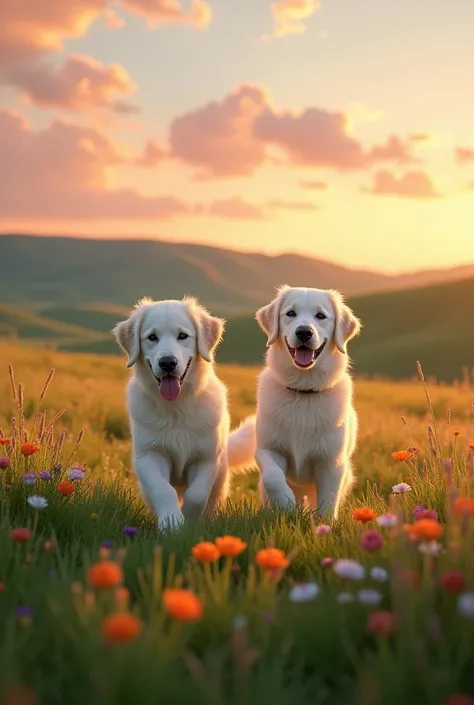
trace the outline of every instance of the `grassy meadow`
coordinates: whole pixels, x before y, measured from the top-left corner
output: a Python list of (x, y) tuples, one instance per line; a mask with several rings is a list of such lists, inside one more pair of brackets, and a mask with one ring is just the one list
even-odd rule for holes
[[(230, 504), (211, 522), (184, 526), (177, 532), (157, 535), (154, 521), (137, 496), (135, 479), (130, 466), (130, 443), (123, 395), (128, 373), (122, 358), (50, 352), (3, 344), (0, 351), (0, 468), (0, 702), (4, 705), (90, 705), (166, 704), (239, 705), (256, 703), (334, 705), (466, 705), (474, 704), (474, 559), (474, 462), (473, 389), (466, 385), (430, 385), (361, 380), (356, 383), (356, 404), (360, 420), (359, 447), (355, 457), (357, 485), (337, 524), (331, 527), (301, 508), (290, 514), (260, 509), (256, 500), (256, 472), (235, 476)], [(219, 374), (229, 385), (232, 417), (235, 424), (254, 410), (256, 368), (219, 366)], [(38, 400), (51, 368), (56, 369), (43, 401), (38, 415)], [(13, 363), (16, 403), (13, 397), (8, 364)], [(217, 539), (224, 536), (236, 537), (223, 543)], [(406, 450), (397, 460), (391, 453)]]

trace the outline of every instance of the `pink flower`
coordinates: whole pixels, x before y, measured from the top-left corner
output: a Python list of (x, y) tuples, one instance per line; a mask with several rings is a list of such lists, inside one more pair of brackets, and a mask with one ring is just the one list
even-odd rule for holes
[(380, 549), (383, 543), (382, 535), (377, 531), (373, 530), (369, 530), (364, 533), (361, 538), (361, 544), (364, 549), (370, 551), (376, 551)]
[(8, 458), (4, 456), (0, 456), (0, 470), (4, 470), (8, 468), (10, 464), (10, 462)]
[(328, 525), (324, 524), (321, 524), (315, 527), (315, 534), (318, 535), (325, 535), (331, 532), (331, 527)]

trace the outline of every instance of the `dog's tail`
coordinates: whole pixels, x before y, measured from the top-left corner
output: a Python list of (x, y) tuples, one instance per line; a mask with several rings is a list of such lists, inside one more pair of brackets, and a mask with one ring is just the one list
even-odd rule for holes
[(252, 463), (256, 448), (256, 416), (249, 416), (243, 421), (237, 429), (230, 433), (228, 444), (228, 463), (232, 470), (238, 470)]

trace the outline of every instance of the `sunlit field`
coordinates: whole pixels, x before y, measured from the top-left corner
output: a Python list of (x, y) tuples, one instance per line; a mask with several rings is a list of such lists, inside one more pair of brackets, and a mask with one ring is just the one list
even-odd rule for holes
[[(258, 508), (255, 471), (235, 477), (230, 503), (211, 523), (187, 524), (177, 532), (158, 535), (155, 522), (138, 497), (130, 460), (130, 445), (124, 395), (128, 373), (123, 359), (55, 353), (3, 345), (0, 349), (0, 664), (0, 684), (4, 705), (123, 704), (238, 704), (396, 705), (400, 704), (467, 705), (474, 703), (474, 530), (474, 463), (473, 388), (416, 382), (403, 384), (361, 380), (356, 382), (356, 405), (360, 421), (359, 447), (355, 457), (357, 484), (337, 524), (331, 527), (302, 508), (290, 515)], [(229, 385), (232, 417), (235, 424), (254, 410), (257, 368), (221, 367), (218, 373)], [(38, 412), (38, 401), (52, 367), (55, 371)], [(13, 363), (15, 401), (8, 365)]]

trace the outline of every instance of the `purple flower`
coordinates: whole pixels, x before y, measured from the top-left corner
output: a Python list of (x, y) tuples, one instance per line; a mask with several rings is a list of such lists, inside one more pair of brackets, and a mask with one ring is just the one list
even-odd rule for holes
[(46, 470), (40, 472), (40, 477), (41, 479), (46, 481), (51, 479), (52, 476), (50, 471)]
[(138, 536), (139, 532), (138, 528), (131, 526), (124, 526), (122, 529), (122, 533), (130, 537), (134, 536)]
[(112, 549), (113, 545), (112, 541), (108, 540), (104, 540), (101, 545), (102, 547), (107, 549), (110, 550)]
[(412, 514), (413, 518), (418, 519), (420, 514), (424, 514), (422, 513), (427, 509), (427, 505), (421, 504), (414, 507)]
[(19, 619), (24, 618), (32, 618), (34, 614), (34, 609), (30, 606), (25, 605), (21, 605), (21, 606), (16, 607), (14, 611), (15, 616)]
[(58, 464), (53, 468), (55, 472), (60, 472), (62, 468), (62, 465), (60, 464)]
[(69, 479), (72, 481), (78, 481), (83, 479), (85, 474), (84, 470), (77, 466), (78, 467), (73, 467), (69, 470), (68, 475)]
[(438, 520), (438, 515), (436, 510), (429, 509), (424, 505), (418, 505), (413, 511), (413, 516), (416, 522), (422, 519), (429, 519)]
[(24, 474), (23, 479), (24, 484), (28, 486), (32, 486), (36, 483), (37, 479), (37, 478), (36, 474), (32, 473), (28, 473)]
[(361, 540), (361, 544), (363, 548), (369, 551), (375, 551), (381, 548), (383, 541), (381, 534), (375, 530), (369, 530), (362, 535)]
[(0, 470), (4, 470), (8, 468), (10, 464), (10, 459), (4, 456), (0, 456)]

